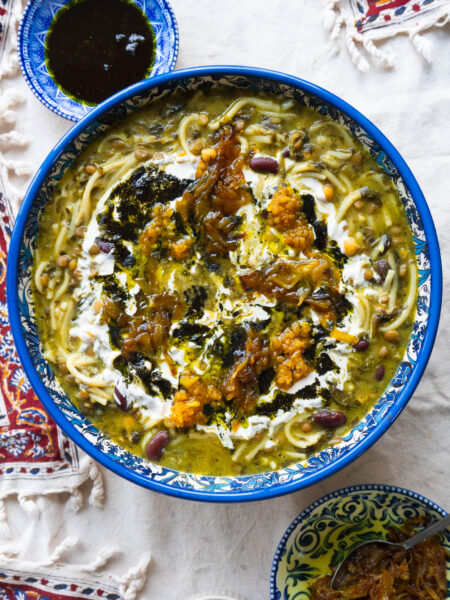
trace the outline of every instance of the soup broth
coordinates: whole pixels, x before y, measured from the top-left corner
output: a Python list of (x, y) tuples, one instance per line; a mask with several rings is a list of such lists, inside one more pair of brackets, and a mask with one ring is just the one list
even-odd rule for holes
[(393, 183), (346, 127), (285, 97), (215, 88), (162, 99), (130, 115), (91, 143), (65, 173), (41, 215), (34, 256), (34, 303), (42, 344), (61, 385), (82, 413), (116, 442), (136, 454), (177, 470), (213, 475), (233, 475), (274, 470), (304, 460), (321, 449), (342, 442), (342, 436), (368, 413), (383, 391), (403, 357), (415, 315), (417, 271), (412, 238), (404, 210)]

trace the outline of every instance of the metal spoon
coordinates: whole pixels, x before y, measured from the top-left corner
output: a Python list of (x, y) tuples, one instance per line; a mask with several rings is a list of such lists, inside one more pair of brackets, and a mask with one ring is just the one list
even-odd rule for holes
[(333, 575), (330, 584), (332, 588), (335, 588), (335, 584), (339, 573), (342, 572), (342, 567), (357, 550), (364, 546), (371, 544), (382, 544), (392, 546), (406, 550), (411, 548), (434, 534), (443, 530), (450, 525), (450, 513), (443, 518), (434, 522), (428, 527), (416, 535), (401, 542), (395, 543), (386, 541), (381, 539), (379, 540), (372, 540), (367, 542), (363, 542), (348, 553), (338, 566)]

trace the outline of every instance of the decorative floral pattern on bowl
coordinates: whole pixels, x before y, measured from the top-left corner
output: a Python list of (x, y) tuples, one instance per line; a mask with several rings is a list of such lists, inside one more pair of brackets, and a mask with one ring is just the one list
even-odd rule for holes
[[(52, 20), (58, 10), (71, 0), (30, 0), (25, 8), (19, 28), (18, 37), (18, 55), (22, 72), (29, 86), (38, 99), (48, 108), (60, 116), (73, 121), (78, 121), (92, 110), (92, 105), (82, 103), (68, 96), (59, 88), (50, 75), (47, 68), (45, 58), (45, 39)], [(151, 24), (155, 35), (155, 58), (153, 67), (149, 77), (158, 75), (171, 71), (175, 66), (178, 54), (179, 40), (177, 25), (174, 14), (167, 0), (132, 0), (147, 17)]]
[[(48, 157), (32, 183), (21, 206), (11, 242), (8, 265), (8, 296), (12, 330), (24, 368), (37, 394), (51, 415), (73, 440), (94, 458), (117, 473), (146, 487), (185, 498), (215, 501), (236, 501), (260, 499), (284, 494), (310, 485), (335, 472), (359, 456), (379, 438), (395, 419), (408, 401), (419, 381), (430, 355), (438, 324), (442, 290), (440, 254), (434, 226), (424, 198), (412, 174), (395, 149), (374, 126), (354, 109), (325, 90), (293, 77), (264, 70), (239, 67), (204, 67), (163, 75), (155, 81), (142, 82), (104, 103), (68, 132)], [(38, 227), (39, 213), (52, 192), (54, 183), (98, 132), (105, 130), (124, 115), (146, 105), (154, 99), (181, 90), (211, 87), (215, 83), (244, 90), (262, 90), (281, 93), (313, 108), (350, 128), (392, 178), (404, 203), (414, 238), (420, 274), (416, 319), (409, 345), (395, 375), (381, 398), (367, 416), (348, 433), (340, 444), (326, 449), (305, 461), (277, 471), (245, 476), (215, 477), (178, 472), (144, 460), (121, 448), (93, 426), (75, 407), (59, 386), (50, 367), (43, 357), (33, 310), (31, 283), (32, 250)]]
[[(310, 592), (311, 584), (317, 576), (331, 572), (329, 568), (338, 565), (349, 552), (363, 542), (375, 539), (388, 539), (388, 531), (390, 527), (401, 527), (406, 520), (417, 517), (426, 517), (436, 520), (446, 515), (445, 511), (437, 505), (419, 494), (405, 489), (386, 485), (373, 484), (348, 487), (331, 493), (314, 502), (296, 517), (285, 533), (276, 551), (271, 574), (270, 595), (271, 600), (307, 600), (311, 597)], [(450, 533), (447, 529), (441, 534), (441, 540), (447, 552), (447, 573), (449, 596), (450, 598)]]

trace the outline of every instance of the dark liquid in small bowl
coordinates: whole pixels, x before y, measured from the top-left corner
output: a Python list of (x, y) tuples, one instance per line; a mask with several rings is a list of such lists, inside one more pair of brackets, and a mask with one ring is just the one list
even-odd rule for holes
[(154, 33), (150, 23), (144, 14), (133, 2), (126, 0), (75, 0), (59, 10), (53, 20), (46, 38), (46, 61), (48, 70), (55, 81), (64, 92), (82, 102), (95, 105), (120, 90), (146, 77), (149, 73), (155, 59), (155, 44)]

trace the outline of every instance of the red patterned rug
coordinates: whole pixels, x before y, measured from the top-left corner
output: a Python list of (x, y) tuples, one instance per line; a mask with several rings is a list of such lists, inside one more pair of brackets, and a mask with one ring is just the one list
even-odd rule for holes
[(394, 64), (394, 54), (388, 50), (380, 49), (374, 42), (392, 37), (399, 34), (406, 34), (415, 48), (429, 63), (432, 59), (431, 42), (421, 34), (432, 27), (441, 27), (450, 21), (450, 0), (325, 0), (325, 27), (330, 30), (330, 36), (335, 48), (339, 48), (339, 36), (344, 28), (346, 45), (354, 64), (362, 71), (366, 71), (370, 65), (367, 58), (372, 58), (373, 62), (384, 68), (391, 68)]
[(1, 378), (0, 391), (0, 500), (11, 494), (16, 494), (22, 500), (34, 495), (71, 491), (74, 495), (72, 499), (75, 509), (81, 506), (81, 496), (76, 489), (90, 477), (95, 482), (90, 500), (97, 505), (102, 501), (103, 491), (100, 475), (96, 465), (75, 446), (59, 429), (46, 412), (35, 395), (25, 375), (16, 352), (9, 325), (6, 298), (6, 269), (7, 253), (13, 219), (11, 211), (3, 193), (0, 190), (0, 374)]

